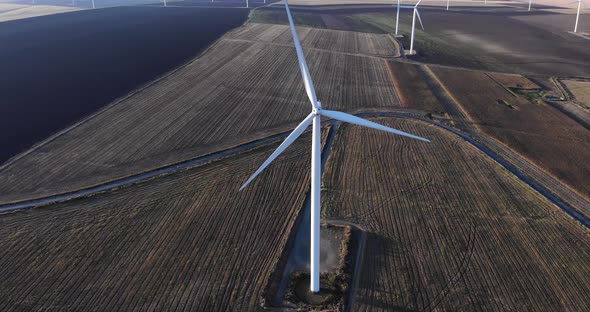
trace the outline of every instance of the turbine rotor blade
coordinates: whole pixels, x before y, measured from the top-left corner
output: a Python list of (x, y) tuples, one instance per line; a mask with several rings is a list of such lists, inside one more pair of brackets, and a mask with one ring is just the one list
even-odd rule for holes
[(421, 26), (422, 30), (424, 30), (424, 28), (419, 12), (417, 8), (414, 10), (416, 11), (416, 15)]
[(315, 115), (312, 113), (306, 117), (289, 135), (281, 144), (266, 160), (255, 172), (240, 188), (240, 192), (242, 190), (276, 158), (290, 145), (299, 137), (310, 124), (312, 122)]
[(413, 9), (414, 7), (415, 6), (406, 5), (401, 5), (399, 6), (400, 8)]
[(320, 114), (327, 117), (354, 124), (388, 132), (391, 133), (427, 142), (431, 142), (430, 140), (405, 132), (388, 127), (382, 125), (377, 123), (373, 122), (348, 114), (336, 111), (325, 110), (321, 110)]
[(311, 103), (314, 108), (319, 108), (317, 98), (313, 84), (306, 61), (297, 33), (290, 10), (288, 3), (288, 0), (285, 1), (285, 6), (288, 18), (293, 39), (296, 50), (298, 61), (304, 84), (306, 92)]

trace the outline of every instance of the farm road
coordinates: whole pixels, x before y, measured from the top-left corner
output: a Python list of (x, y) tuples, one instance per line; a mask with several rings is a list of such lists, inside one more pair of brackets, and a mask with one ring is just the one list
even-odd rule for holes
[[(576, 219), (588, 226), (588, 219), (590, 216), (590, 203), (587, 199), (571, 189), (556, 178), (500, 142), (479, 132), (472, 124), (469, 117), (436, 76), (430, 69), (428, 65), (420, 65), (421, 72), (433, 92), (450, 116), (456, 126), (466, 134), (461, 133), (451, 128), (449, 130), (457, 132), (456, 134), (463, 136), (472, 140), (474, 145), (487, 154), (485, 150), (487, 150), (495, 155), (488, 155), (498, 162), (504, 162), (507, 164), (501, 164), (540, 193), (565, 210)], [(563, 205), (558, 204), (559, 201)]]
[[(496, 141), (473, 132), (464, 133), (446, 125), (437, 123), (431, 120), (401, 112), (363, 112), (355, 114), (360, 117), (388, 117), (412, 119), (436, 126), (457, 135), (492, 159), (549, 200), (585, 226), (590, 228), (590, 221), (587, 217), (590, 213), (590, 204), (587, 200), (570, 190), (557, 180), (506, 147)], [(141, 181), (172, 173), (242, 152), (286, 137), (291, 131), (287, 131), (264, 138), (245, 143), (231, 148), (163, 167), (110, 181), (87, 188), (39, 198), (0, 205), (0, 212), (4, 212), (37, 207), (84, 197), (90, 196), (118, 188), (132, 185)], [(330, 120), (323, 123), (337, 124), (335, 121)]]

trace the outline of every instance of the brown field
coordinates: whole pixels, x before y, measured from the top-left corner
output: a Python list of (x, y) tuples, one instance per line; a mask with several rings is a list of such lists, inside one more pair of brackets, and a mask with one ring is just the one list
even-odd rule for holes
[[(300, 76), (294, 50), (291, 46), (231, 39), (223, 37), (202, 56), (144, 89), (107, 108), (90, 119), (44, 143), (39, 147), (0, 168), (0, 203), (67, 191), (209, 153), (294, 127), (311, 109)], [(326, 108), (353, 111), (363, 109), (388, 109), (400, 107), (386, 64), (382, 59), (318, 50), (306, 50), (312, 76), (317, 83), (318, 97)]]
[(432, 70), (462, 107), (476, 127), (484, 133), (498, 140), (513, 150), (527, 158), (586, 197), (590, 197), (590, 165), (587, 161), (590, 155), (586, 142), (590, 142), (590, 131), (552, 106), (544, 103), (532, 103), (523, 97), (512, 94), (493, 80), (485, 72), (452, 69), (432, 66)]
[(580, 80), (568, 80), (564, 79), (560, 81), (563, 82), (571, 93), (574, 95), (575, 99), (581, 102), (588, 107), (590, 107), (590, 81)]
[(440, 112), (444, 110), (428, 85), (425, 77), (422, 71), (421, 65), (399, 62), (389, 61), (388, 65), (391, 71), (392, 79), (400, 97), (400, 102), (402, 107), (412, 109), (419, 109), (431, 112)]
[[(396, 57), (400, 55), (398, 43), (390, 36), (385, 34), (380, 34), (356, 32), (332, 30), (302, 27), (298, 27), (298, 32), (299, 38), (303, 47), (315, 49), (356, 54), (384, 56), (389, 56)], [(292, 38), (289, 26), (266, 24), (250, 23), (245, 26), (234, 31), (226, 37), (253, 41), (292, 45)]]
[(117, 190), (87, 198), (20, 212), (0, 214), (0, 276), (0, 311), (47, 310), (103, 311), (126, 310), (246, 311), (259, 309), (262, 291), (283, 250), (303, 203), (309, 183), (309, 136), (304, 135), (244, 191), (238, 191), (239, 187), (277, 145), (267, 145), (242, 154)]
[[(432, 143), (426, 144), (355, 126), (340, 126), (323, 179), (323, 216), (330, 219), (342, 219), (359, 225), (369, 232), (354, 311), (466, 311), (487, 310), (584, 311), (590, 309), (590, 231), (463, 140), (435, 127), (412, 121), (381, 118), (376, 121), (432, 139)], [(362, 149), (349, 147), (363, 145)]]
[(500, 84), (508, 88), (536, 89), (540, 88), (540, 86), (526, 78), (520, 75), (516, 74), (511, 74), (489, 73), (488, 75)]

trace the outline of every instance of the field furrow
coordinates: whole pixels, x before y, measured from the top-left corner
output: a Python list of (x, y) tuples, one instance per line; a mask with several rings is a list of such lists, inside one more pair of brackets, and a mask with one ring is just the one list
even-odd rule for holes
[[(308, 114), (310, 106), (306, 97), (289, 31), (278, 26), (248, 24), (223, 37), (202, 56), (155, 83), (109, 107), (85, 122), (0, 168), (0, 203), (8, 202), (74, 190), (209, 153), (290, 129)], [(317, 83), (316, 90), (325, 107), (347, 111), (396, 108), (400, 106), (387, 65), (380, 59), (314, 49), (306, 51), (311, 73)], [(352, 32), (336, 32), (335, 39), (340, 45), (354, 47), (363, 35)], [(253, 37), (271, 40), (284, 37), (290, 39), (289, 44), (279, 45), (262, 42), (237, 41), (229, 38)], [(314, 32), (304, 36), (321, 43), (330, 32)], [(367, 34), (374, 41), (391, 40), (387, 37)]]
[(411, 140), (355, 126), (341, 124), (323, 177), (324, 199), (322, 210), (325, 218), (347, 220), (366, 228), (369, 232), (355, 309), (360, 311), (389, 310), (471, 310), (491, 311), (500, 310), (585, 310), (590, 308), (590, 302), (584, 294), (590, 290), (590, 231), (478, 150), (461, 139), (437, 127), (414, 121), (379, 117), (378, 122), (432, 139), (430, 144)]
[(82, 199), (35, 209), (0, 215), (0, 264), (0, 291), (3, 295), (0, 310), (86, 310), (111, 311), (115, 309), (132, 310), (257, 310), (268, 276), (274, 269), (301, 208), (309, 185), (309, 135), (305, 135), (244, 191), (238, 191), (240, 185), (277, 145), (272, 143), (241, 154), (109, 192)]

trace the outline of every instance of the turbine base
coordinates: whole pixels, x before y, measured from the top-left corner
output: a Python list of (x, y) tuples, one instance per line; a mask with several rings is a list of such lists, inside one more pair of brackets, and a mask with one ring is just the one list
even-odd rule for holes
[(412, 51), (408, 50), (404, 50), (405, 55), (416, 55), (416, 50), (410, 50)]

